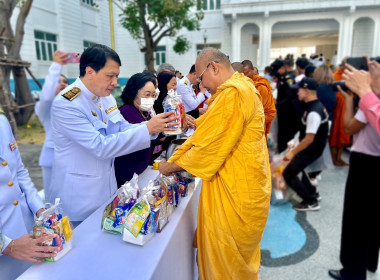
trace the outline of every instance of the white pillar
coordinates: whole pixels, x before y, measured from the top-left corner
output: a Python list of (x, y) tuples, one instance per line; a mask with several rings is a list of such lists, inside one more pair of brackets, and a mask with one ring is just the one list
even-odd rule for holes
[(380, 56), (380, 33), (379, 35), (380, 29), (380, 25), (379, 20), (374, 20), (374, 38), (372, 52), (372, 57)]
[(341, 60), (346, 56), (351, 56), (352, 49), (353, 27), (353, 23), (352, 19), (351, 14), (344, 14), (339, 22), (339, 39), (338, 46), (337, 59), (337, 63), (340, 64)]
[(241, 29), (239, 24), (238, 23), (237, 19), (236, 14), (233, 14), (232, 17), (231, 31), (232, 51), (232, 56), (230, 59), (231, 62), (241, 61), (240, 55), (241, 51), (240, 49), (241, 45)]
[(264, 17), (262, 24), (260, 28), (259, 49), (260, 47), (259, 69), (263, 70), (266, 66), (270, 65), (271, 40), (272, 32), (272, 24), (267, 17)]

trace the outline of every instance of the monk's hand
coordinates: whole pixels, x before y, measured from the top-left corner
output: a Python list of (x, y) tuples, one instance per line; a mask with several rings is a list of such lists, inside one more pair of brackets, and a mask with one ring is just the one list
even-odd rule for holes
[(169, 167), (170, 164), (165, 160), (161, 160), (159, 164), (159, 169), (160, 173), (161, 173), (166, 176), (168, 176), (172, 175), (172, 172), (170, 172)]
[(168, 112), (160, 114), (157, 115), (153, 117), (146, 123), (149, 133), (150, 135), (160, 133), (166, 131), (176, 131), (176, 128), (170, 128), (173, 126), (178, 127), (179, 123), (177, 122), (172, 123), (172, 121), (174, 121), (178, 120), (178, 117), (176, 117), (173, 111), (172, 112)]
[(195, 130), (196, 129), (195, 118), (190, 115), (186, 114), (185, 119), (186, 122), (188, 127)]
[(202, 115), (206, 113), (207, 112), (207, 108), (200, 108), (199, 110), (199, 114)]
[(287, 162), (290, 161), (294, 158), (294, 153), (291, 151), (290, 151), (284, 156), (283, 161)]
[(7, 247), (2, 253), (18, 260), (27, 261), (35, 263), (40, 263), (44, 261), (42, 258), (51, 257), (55, 257), (57, 254), (57, 247), (49, 246), (44, 246), (43, 242), (47, 241), (51, 242), (54, 237), (59, 237), (55, 234), (48, 235), (46, 234), (41, 237), (34, 239), (32, 234), (25, 234), (19, 238), (11, 241)]

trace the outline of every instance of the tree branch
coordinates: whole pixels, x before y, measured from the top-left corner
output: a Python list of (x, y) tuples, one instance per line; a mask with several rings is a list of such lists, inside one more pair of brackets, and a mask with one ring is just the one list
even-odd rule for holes
[(27, 0), (24, 4), (20, 9), (20, 11), (17, 20), (15, 33), (16, 35), (14, 39), (14, 43), (10, 51), (10, 57), (15, 58), (19, 58), (19, 53), (21, 48), (24, 35), (24, 25), (27, 17), (30, 11), (33, 1), (34, 0)]
[(156, 40), (155, 39), (153, 44), (155, 48), (156, 47), (162, 38), (169, 35), (173, 29), (173, 27), (171, 28), (169, 28), (162, 33), (160, 35)]

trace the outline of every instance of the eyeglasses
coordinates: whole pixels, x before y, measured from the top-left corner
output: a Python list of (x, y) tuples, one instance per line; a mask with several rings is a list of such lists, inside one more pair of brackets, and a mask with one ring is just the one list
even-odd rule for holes
[(198, 83), (201, 83), (202, 81), (203, 76), (205, 72), (208, 68), (210, 66), (211, 62), (209, 63), (208, 64), (201, 74), (197, 79)]

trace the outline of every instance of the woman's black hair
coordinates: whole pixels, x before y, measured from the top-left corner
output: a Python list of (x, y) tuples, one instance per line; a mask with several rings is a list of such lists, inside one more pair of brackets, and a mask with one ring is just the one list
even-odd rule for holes
[(156, 83), (156, 79), (154, 75), (150, 73), (137, 73), (132, 76), (128, 79), (127, 83), (123, 90), (121, 97), (124, 103), (124, 104), (133, 106), (133, 103), (137, 95), (139, 90), (145, 86), (148, 82), (152, 82), (154, 86)]
[(166, 71), (163, 72), (160, 72), (157, 77), (158, 83), (158, 88), (160, 91), (160, 93), (157, 100), (155, 101), (154, 106), (153, 105), (155, 111), (157, 114), (162, 113), (164, 112), (162, 103), (164, 99), (167, 95), (168, 90), (167, 89), (167, 85), (174, 76), (176, 79), (176, 75), (174, 73)]

